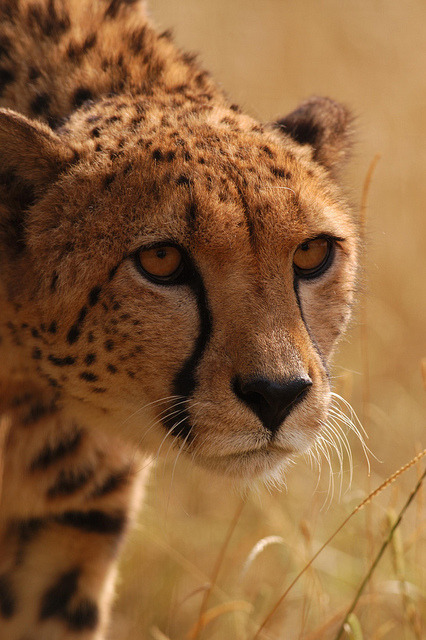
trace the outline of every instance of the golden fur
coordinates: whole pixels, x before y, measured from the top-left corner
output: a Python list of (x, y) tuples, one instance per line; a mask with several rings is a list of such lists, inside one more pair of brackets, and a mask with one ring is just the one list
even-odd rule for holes
[[(5, 0), (0, 4), (0, 410), (10, 423), (5, 447), (0, 529), (0, 636), (6, 640), (20, 640), (30, 630), (32, 639), (102, 638), (106, 628), (117, 548), (133, 514), (142, 482), (134, 443), (144, 457), (174, 445), (208, 468), (245, 478), (279, 474), (288, 458), (309, 448), (326, 418), (330, 395), (328, 363), (335, 344), (347, 322), (352, 304), (358, 244), (357, 231), (338, 184), (338, 171), (348, 152), (351, 117), (344, 107), (327, 98), (312, 98), (281, 121), (263, 126), (233, 106), (191, 56), (177, 51), (168, 32), (156, 34), (138, 2), (129, 0)], [(175, 286), (152, 281), (137, 268), (137, 251), (157, 243), (171, 243), (183, 252), (188, 278)], [(317, 237), (329, 239), (330, 258), (319, 277), (296, 278), (292, 259), (298, 247)], [(272, 388), (280, 396), (274, 428), (265, 417)], [(295, 381), (305, 386), (284, 406), (283, 398)]]

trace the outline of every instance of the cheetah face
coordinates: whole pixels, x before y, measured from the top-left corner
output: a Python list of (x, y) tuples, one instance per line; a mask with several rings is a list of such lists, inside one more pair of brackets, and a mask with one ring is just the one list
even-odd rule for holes
[[(13, 318), (22, 366), (30, 364), (39, 382), (50, 387), (69, 413), (83, 420), (93, 420), (137, 442), (147, 452), (182, 450), (204, 467), (241, 477), (268, 476), (296, 454), (308, 450), (326, 420), (330, 394), (328, 367), (332, 350), (350, 315), (356, 270), (357, 232), (333, 175), (343, 152), (347, 114), (330, 101), (312, 101), (281, 122), (287, 133), (272, 128), (265, 130), (246, 116), (220, 111), (180, 120), (175, 108), (159, 121), (154, 108), (142, 133), (129, 127), (125, 144), (119, 144), (114, 128), (90, 140), (88, 117), (74, 123), (79, 135), (59, 137), (22, 117), (3, 112), (2, 138), (25, 141), (26, 153), (3, 143), (4, 152), (12, 155), (10, 174), (20, 173), (6, 193), (0, 242), (6, 247), (0, 265), (5, 299)], [(25, 186), (30, 183), (35, 202), (22, 204)], [(129, 123), (137, 106), (128, 103)]]

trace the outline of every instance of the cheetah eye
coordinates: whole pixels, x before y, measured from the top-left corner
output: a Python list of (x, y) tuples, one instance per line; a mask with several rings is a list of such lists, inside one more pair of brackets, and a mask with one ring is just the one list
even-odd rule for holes
[(146, 278), (158, 284), (177, 284), (181, 281), (185, 266), (183, 254), (179, 248), (175, 246), (166, 244), (159, 244), (146, 248), (140, 248), (135, 255), (136, 265)]
[(298, 246), (294, 254), (293, 261), (293, 266), (295, 274), (300, 278), (304, 279), (308, 279), (316, 277), (324, 273), (331, 264), (334, 254), (334, 243), (332, 239), (328, 237), (318, 237), (311, 240), (306, 241)]

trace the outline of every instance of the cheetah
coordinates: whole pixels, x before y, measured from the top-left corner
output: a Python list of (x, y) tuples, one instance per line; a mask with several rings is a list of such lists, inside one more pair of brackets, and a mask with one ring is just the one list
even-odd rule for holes
[(156, 32), (139, 0), (1, 0), (0, 7), (0, 411), (3, 442), (0, 514), (0, 637), (4, 640), (104, 639), (107, 629), (117, 558), (142, 496), (148, 459), (166, 446), (192, 458), (195, 464), (244, 481), (279, 477), (287, 462), (308, 449), (321, 432), (330, 401), (329, 364), (333, 349), (349, 318), (354, 297), (360, 233), (340, 186), (340, 171), (351, 149), (352, 116), (347, 108), (328, 98), (312, 97), (284, 118), (262, 125), (233, 104), (193, 56), (176, 48), (170, 31)]

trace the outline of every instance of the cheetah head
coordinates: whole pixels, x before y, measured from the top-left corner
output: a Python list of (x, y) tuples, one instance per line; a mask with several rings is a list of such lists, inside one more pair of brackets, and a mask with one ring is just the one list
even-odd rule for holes
[(160, 94), (143, 98), (106, 98), (79, 110), (59, 132), (5, 109), (0, 112), (0, 303), (2, 307), (2, 375), (31, 381), (50, 391), (66, 413), (121, 434), (149, 452), (183, 450), (202, 466), (243, 478), (273, 474), (293, 456), (308, 449), (323, 428), (330, 400), (329, 359), (350, 315), (356, 274), (357, 230), (338, 184), (338, 172), (349, 147), (350, 116), (345, 108), (328, 99), (314, 98), (275, 124), (264, 127), (234, 109), (196, 101), (183, 103)]

